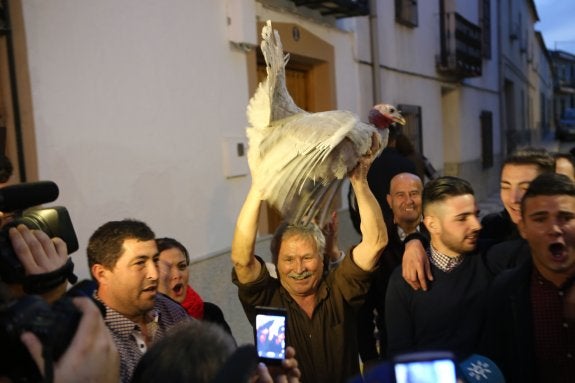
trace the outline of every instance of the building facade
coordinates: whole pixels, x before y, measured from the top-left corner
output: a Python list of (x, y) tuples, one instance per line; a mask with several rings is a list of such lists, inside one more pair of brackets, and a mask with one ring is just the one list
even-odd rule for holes
[(553, 115), (556, 121), (558, 122), (564, 110), (568, 108), (575, 108), (575, 55), (560, 50), (550, 51), (550, 57), (554, 71), (554, 82), (555, 86), (554, 91), (554, 98)]
[[(89, 235), (103, 222), (131, 217), (147, 221), (159, 236), (174, 236), (187, 246), (193, 262), (227, 258), (236, 218), (250, 184), (248, 164), (239, 147), (245, 148), (246, 106), (265, 70), (258, 48), (260, 26), (269, 19), (279, 31), (286, 51), (292, 55), (287, 68), (288, 84), (297, 103), (308, 111), (340, 109), (353, 111), (365, 120), (372, 104), (383, 102), (399, 105), (409, 121), (404, 131), (440, 172), (469, 179), (480, 198), (498, 189), (499, 163), (516, 146), (536, 143), (551, 128), (552, 91), (551, 72), (544, 44), (533, 28), (538, 16), (532, 0), (443, 0), (439, 1), (395, 0), (348, 1), (270, 0), (98, 0), (54, 0), (50, 1), (0, 0), (0, 129), (4, 139), (2, 149), (12, 158), (17, 170), (13, 181), (53, 180), (61, 187), (57, 204), (67, 206), (80, 242), (80, 251), (73, 257), (79, 277), (89, 277), (84, 253)], [(228, 287), (229, 263), (224, 260), (225, 279), (214, 288), (214, 275), (198, 276), (193, 285), (225, 309), (239, 306), (233, 287)], [(274, 225), (273, 213), (265, 211), (262, 240)], [(342, 195), (341, 210), (347, 205)]]

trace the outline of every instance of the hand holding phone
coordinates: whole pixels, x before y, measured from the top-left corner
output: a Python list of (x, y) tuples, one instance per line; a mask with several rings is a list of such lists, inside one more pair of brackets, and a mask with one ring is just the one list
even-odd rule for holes
[(255, 343), (258, 355), (260, 361), (266, 364), (279, 365), (286, 357), (287, 312), (284, 308), (260, 307), (256, 308), (256, 317), (254, 331)]
[(418, 352), (414, 353), (399, 355), (394, 359), (395, 383), (423, 382), (430, 383), (457, 383), (457, 375), (454, 355), (449, 352)]

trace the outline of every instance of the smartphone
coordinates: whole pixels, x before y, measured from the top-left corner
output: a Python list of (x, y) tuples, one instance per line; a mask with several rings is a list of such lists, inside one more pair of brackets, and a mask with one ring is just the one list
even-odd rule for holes
[(284, 308), (263, 307), (257, 306), (256, 311), (254, 333), (255, 343), (258, 355), (260, 361), (268, 364), (279, 365), (286, 356), (287, 314), (287, 312)]
[(457, 383), (457, 373), (454, 355), (450, 352), (417, 352), (407, 354), (399, 355), (394, 358), (393, 363), (395, 378), (395, 383), (423, 382), (428, 383)]

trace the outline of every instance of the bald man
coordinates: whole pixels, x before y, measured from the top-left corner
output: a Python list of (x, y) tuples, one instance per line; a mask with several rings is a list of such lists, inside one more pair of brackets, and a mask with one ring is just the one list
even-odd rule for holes
[[(386, 197), (392, 212), (392, 222), (387, 222), (389, 243), (379, 261), (379, 267), (376, 273), (365, 303), (359, 313), (358, 340), (362, 361), (368, 364), (386, 358), (386, 340), (384, 315), (385, 311), (385, 296), (389, 279), (394, 269), (401, 264), (404, 250), (404, 241), (406, 237), (415, 233), (420, 233), (425, 237), (429, 236), (422, 222), (422, 196), (423, 184), (421, 179), (416, 174), (403, 172), (396, 175), (390, 180), (389, 193)], [(377, 332), (374, 330), (377, 325)]]

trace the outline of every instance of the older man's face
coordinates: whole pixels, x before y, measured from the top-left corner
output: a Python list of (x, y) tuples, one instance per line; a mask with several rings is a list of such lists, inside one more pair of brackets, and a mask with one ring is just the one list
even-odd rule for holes
[(418, 176), (407, 173), (403, 173), (394, 177), (390, 184), (390, 191), (387, 197), (387, 200), (393, 212), (394, 220), (400, 227), (404, 225), (411, 225), (420, 221), (422, 212), (422, 194), (423, 186), (421, 181)]
[(308, 295), (315, 294), (319, 285), (323, 271), (323, 261), (316, 244), (312, 238), (295, 234), (283, 238), (279, 251), (277, 265), (278, 276), (283, 287), (287, 290), (290, 295), (303, 297)]

